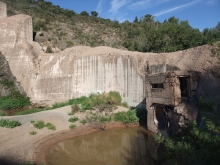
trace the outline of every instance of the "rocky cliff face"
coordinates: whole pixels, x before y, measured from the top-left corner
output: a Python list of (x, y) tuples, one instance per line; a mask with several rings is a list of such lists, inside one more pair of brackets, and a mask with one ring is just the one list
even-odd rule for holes
[(183, 70), (193, 70), (201, 72), (200, 82), (198, 86), (197, 97), (201, 96), (207, 99), (212, 100), (220, 106), (219, 99), (220, 97), (218, 91), (220, 91), (219, 71), (216, 57), (211, 57), (211, 47), (207, 45), (183, 51), (172, 53), (145, 53), (133, 52), (105, 47), (98, 47), (94, 48), (83, 46), (74, 47), (55, 54), (47, 54), (42, 51), (38, 43), (33, 42), (32, 22), (31, 17), (24, 15), (18, 15), (12, 17), (4, 18), (0, 18), (0, 50), (8, 62), (12, 72), (27, 94), (31, 98), (32, 102), (50, 104), (55, 102), (64, 101), (74, 97), (100, 92), (107, 92), (112, 90), (119, 91), (124, 100), (131, 105), (136, 105), (142, 101), (145, 97), (145, 89), (144, 85), (145, 77), (145, 65), (147, 60), (150, 65), (168, 64), (175, 66)]
[[(0, 51), (0, 82), (4, 81), (5, 80), (9, 81), (13, 81), (15, 85), (15, 89), (21, 93), (24, 94), (26, 93), (24, 91), (20, 84), (16, 81), (16, 79), (11, 72), (10, 68), (9, 67), (8, 63), (5, 58), (1, 53)], [(9, 94), (10, 90), (9, 88), (0, 83), (0, 97), (5, 96), (7, 96)]]

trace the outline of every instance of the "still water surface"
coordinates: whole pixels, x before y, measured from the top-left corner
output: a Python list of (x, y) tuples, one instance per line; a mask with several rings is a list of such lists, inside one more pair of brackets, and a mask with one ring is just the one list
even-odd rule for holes
[(136, 127), (134, 128), (126, 128), (114, 129), (105, 131), (101, 131), (84, 136), (75, 137), (58, 143), (56, 145), (52, 146), (46, 157), (47, 164), (52, 165), (149, 165), (154, 164), (151, 157), (149, 152), (147, 140), (149, 135), (145, 129), (141, 127)]

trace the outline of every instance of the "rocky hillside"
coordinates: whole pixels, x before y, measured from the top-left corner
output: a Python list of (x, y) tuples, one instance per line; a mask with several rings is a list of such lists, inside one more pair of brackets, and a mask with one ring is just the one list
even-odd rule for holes
[(107, 46), (134, 51), (145, 52), (173, 52), (203, 45), (215, 41), (220, 40), (220, 22), (216, 27), (209, 29), (204, 29), (203, 33), (196, 29), (192, 28), (187, 21), (180, 21), (178, 18), (172, 17), (162, 22), (154, 21), (154, 16), (147, 14), (141, 18), (134, 18), (133, 22), (126, 21), (120, 24), (117, 20), (112, 21), (109, 19), (105, 19), (98, 17), (98, 13), (94, 11), (90, 13), (83, 11), (79, 14), (71, 10), (63, 9), (58, 6), (55, 6), (50, 2), (42, 0), (19, 0), (19, 2), (14, 0), (0, 0), (8, 5), (8, 14), (9, 16), (21, 13), (30, 15), (33, 19), (33, 28), (36, 33), (34, 39), (35, 41), (39, 42), (46, 52), (57, 52), (66, 48), (79, 45), (95, 47), (98, 46)]

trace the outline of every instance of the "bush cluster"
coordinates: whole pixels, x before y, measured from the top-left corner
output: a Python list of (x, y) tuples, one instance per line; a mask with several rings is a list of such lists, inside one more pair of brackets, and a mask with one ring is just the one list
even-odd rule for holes
[(78, 117), (73, 117), (68, 120), (68, 121), (73, 123), (77, 121), (78, 121)]
[(74, 124), (72, 124), (68, 127), (71, 129), (75, 128), (77, 126)]
[(28, 109), (30, 110), (26, 110), (21, 112), (16, 113), (16, 115), (24, 115), (31, 114), (43, 111), (45, 111), (45, 109)]
[(29, 132), (30, 135), (34, 135), (38, 132), (34, 131)]
[(51, 130), (56, 130), (56, 129), (55, 125), (49, 122), (45, 124), (46, 127)]
[(10, 81), (6, 79), (2, 80), (1, 79), (0, 84), (1, 84), (6, 87), (10, 89), (10, 94), (6, 96), (0, 97), (0, 110), (4, 110), (19, 109), (27, 105), (30, 105), (30, 99), (27, 97), (23, 95), (18, 91), (16, 90), (14, 86), (14, 82), (12, 81)]
[(186, 122), (187, 127), (182, 130), (181, 134), (175, 135), (170, 135), (169, 138), (166, 138), (160, 134), (160, 133), (154, 136), (156, 142), (161, 143), (165, 146), (166, 159), (168, 164), (173, 165), (180, 164), (180, 165), (184, 164), (188, 165), (189, 164), (203, 165), (204, 164), (215, 165), (220, 164), (220, 160), (219, 158), (220, 152), (219, 147), (220, 149), (220, 112), (216, 108), (213, 102), (206, 102), (200, 98), (199, 101), (199, 109), (202, 116), (202, 121), (203, 120), (201, 124), (197, 124), (196, 121), (190, 121)]
[(81, 120), (80, 123), (82, 123), (84, 126), (87, 122), (87, 120), (85, 119)]
[(3, 119), (0, 119), (0, 127), (13, 128), (21, 125), (22, 124), (18, 121), (14, 120)]
[(33, 122), (34, 127), (38, 129), (42, 129), (42, 128), (46, 127), (51, 130), (56, 130), (56, 129), (55, 125), (49, 122), (45, 124), (46, 123), (42, 120), (37, 120), (39, 121), (34, 122), (36, 121), (31, 121), (32, 124)]
[(119, 112), (114, 115), (114, 119), (115, 121), (125, 123), (123, 124), (135, 123), (139, 121), (139, 119), (136, 114), (136, 110), (130, 110), (126, 112)]
[(45, 122), (42, 120), (40, 120), (33, 123), (33, 124), (35, 128), (40, 129), (44, 128), (45, 126)]

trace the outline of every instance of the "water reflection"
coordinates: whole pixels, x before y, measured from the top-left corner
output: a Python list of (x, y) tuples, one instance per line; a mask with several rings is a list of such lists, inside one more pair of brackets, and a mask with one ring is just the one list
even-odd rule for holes
[(135, 128), (125, 128), (103, 131), (95, 133), (66, 140), (55, 145), (51, 148), (46, 158), (47, 164), (56, 165), (109, 165), (151, 165), (155, 164), (151, 157), (149, 152), (147, 140), (149, 135), (145, 129), (141, 127)]

